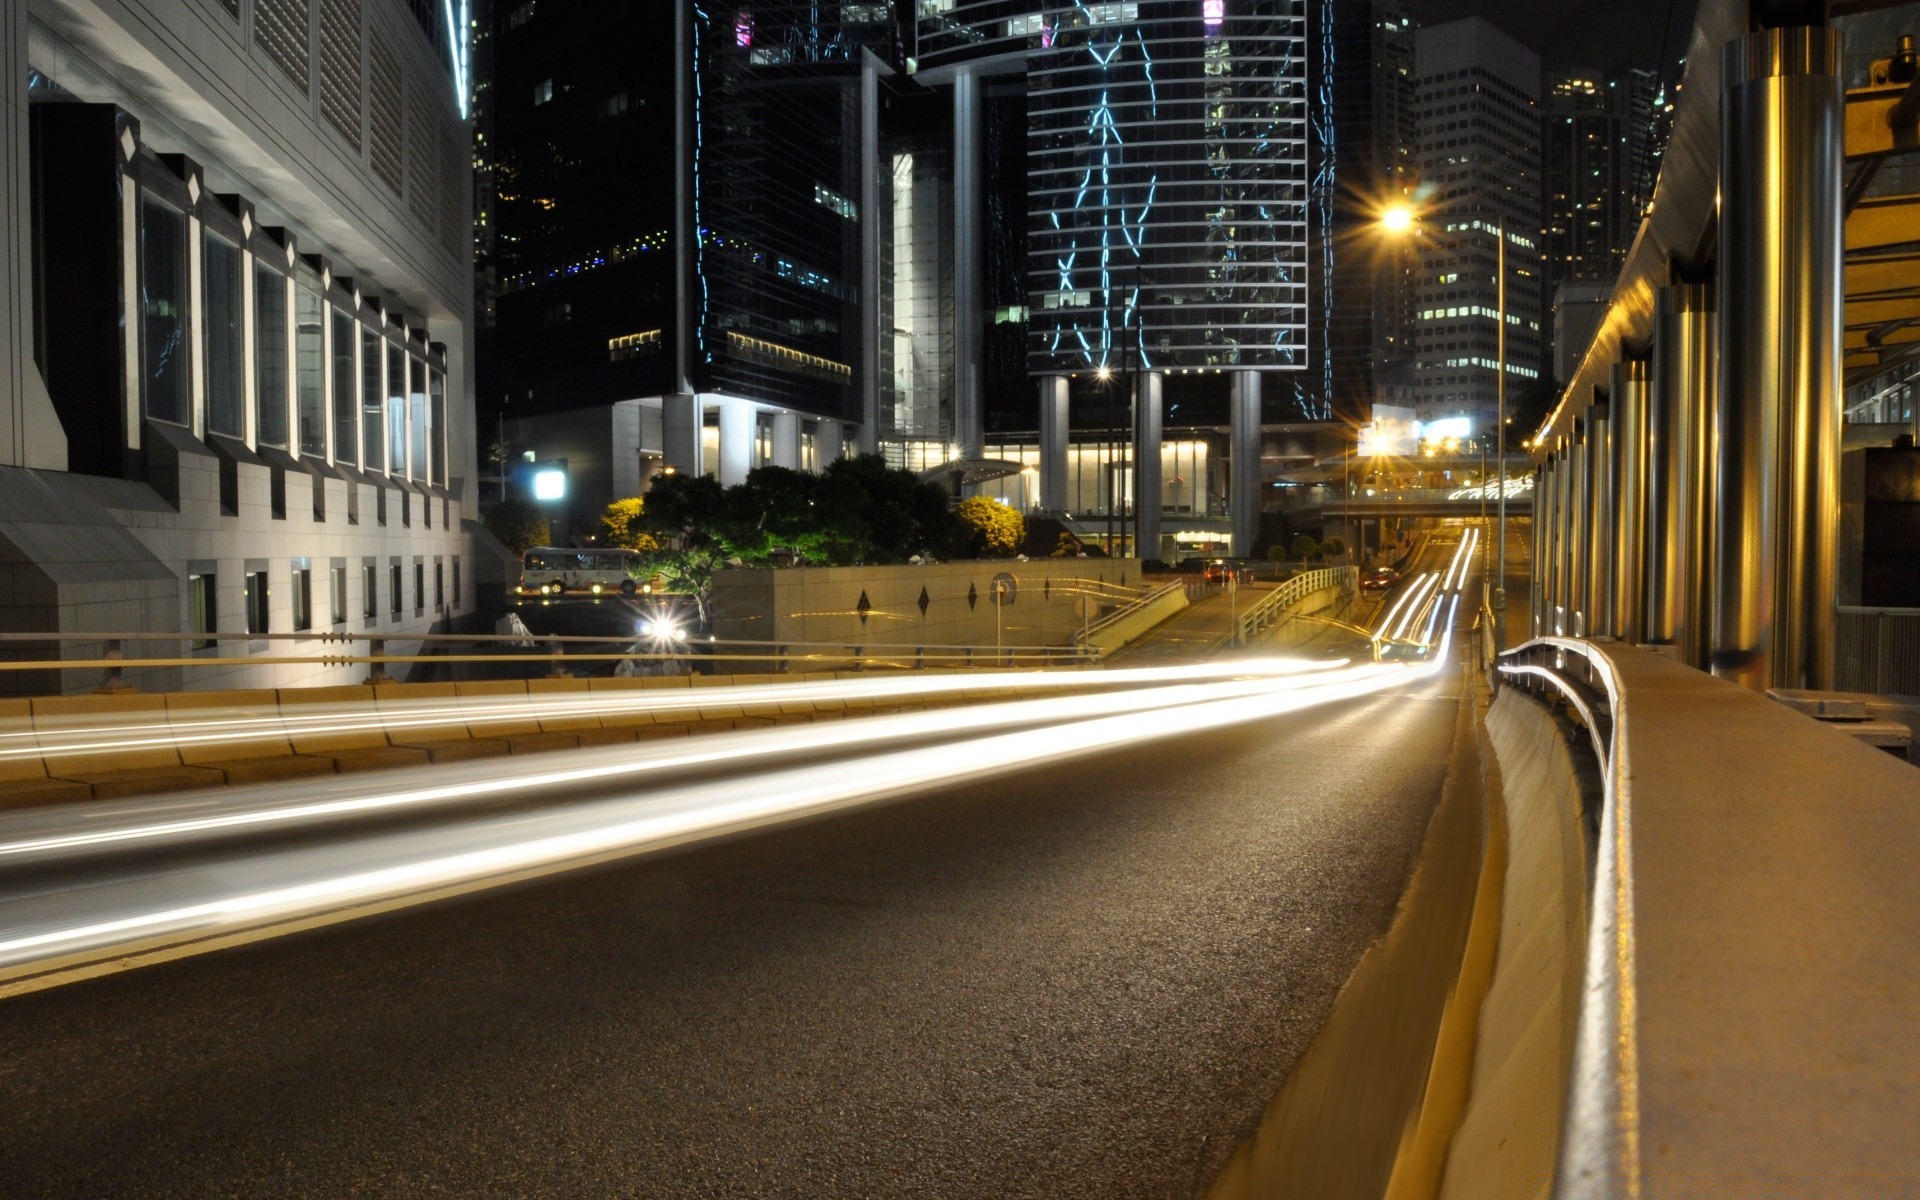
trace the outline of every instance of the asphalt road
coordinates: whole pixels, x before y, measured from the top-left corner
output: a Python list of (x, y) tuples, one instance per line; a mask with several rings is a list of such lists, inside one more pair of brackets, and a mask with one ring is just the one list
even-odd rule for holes
[(0, 1001), (0, 1197), (1191, 1197), (1208, 1182), (1266, 1105), (1366, 946), (1386, 926), (1438, 794), (1456, 711), (1450, 678), (1410, 696), (1377, 696), (974, 788), (916, 798), (667, 856)]

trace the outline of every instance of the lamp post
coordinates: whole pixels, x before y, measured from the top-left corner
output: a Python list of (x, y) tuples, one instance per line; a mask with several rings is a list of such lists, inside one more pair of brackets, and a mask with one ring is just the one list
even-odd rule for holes
[[(1498, 531), (1494, 553), (1495, 585), (1492, 598), (1497, 642), (1504, 647), (1507, 478), (1504, 441), (1507, 371), (1507, 227), (1505, 215), (1488, 210), (1448, 214), (1457, 219), (1487, 219), (1492, 221), (1496, 238), (1496, 418), (1494, 433), (1499, 491), (1497, 499)], [(1416, 214), (1410, 206), (1397, 204), (1382, 210), (1378, 224), (1388, 235), (1403, 236), (1410, 234), (1417, 226)], [(1485, 473), (1483, 467), (1481, 489), (1484, 498)]]

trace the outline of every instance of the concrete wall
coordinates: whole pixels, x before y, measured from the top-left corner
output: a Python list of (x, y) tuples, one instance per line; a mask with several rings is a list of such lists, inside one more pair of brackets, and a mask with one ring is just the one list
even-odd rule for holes
[[(780, 642), (825, 642), (867, 646), (996, 645), (996, 611), (1001, 645), (1063, 646), (1088, 619), (1095, 619), (1127, 597), (1120, 588), (1137, 590), (1142, 580), (1137, 559), (987, 560), (913, 565), (719, 571), (714, 590), (714, 636)], [(993, 580), (1004, 573), (1016, 582), (1012, 602), (996, 610), (992, 597)]]

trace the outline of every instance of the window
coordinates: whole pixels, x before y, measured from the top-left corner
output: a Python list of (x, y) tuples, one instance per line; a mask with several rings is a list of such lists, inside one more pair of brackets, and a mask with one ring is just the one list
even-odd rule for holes
[(293, 631), (305, 631), (311, 629), (312, 591), (312, 573), (307, 559), (294, 560), (291, 578), (291, 623)]
[(208, 231), (203, 240), (204, 336), (206, 404), (206, 427), (209, 432), (240, 438), (245, 437), (244, 390), (244, 338), (241, 252), (236, 245)]
[(534, 16), (536, 6), (534, 0), (526, 0), (526, 2), (516, 6), (508, 15), (507, 27), (509, 31), (520, 27)]
[(409, 475), (414, 480), (425, 482), (429, 479), (428, 448), (431, 431), (428, 422), (426, 367), (423, 361), (409, 357), (405, 359), (409, 374), (408, 404), (410, 437), (409, 448)]
[(424, 611), (425, 603), (425, 565), (420, 559), (416, 559), (413, 565), (413, 587), (414, 607), (416, 614)]
[(608, 98), (605, 102), (603, 108), (603, 114), (608, 117), (617, 117), (624, 114), (629, 110), (631, 102), (629, 93), (621, 92)]
[(330, 571), (331, 623), (336, 626), (345, 624), (347, 620), (347, 569), (345, 565), (332, 565)]
[(390, 611), (392, 617), (397, 620), (403, 612), (402, 571), (401, 564), (397, 558), (391, 561), (389, 573)]
[(322, 301), (318, 294), (303, 287), (295, 291), (295, 335), (299, 450), (304, 455), (324, 459), (326, 436), (324, 405), (325, 357)]
[(444, 576), (444, 564), (441, 559), (436, 558), (434, 564), (434, 606), (436, 610), (443, 609), (445, 605)]
[(146, 416), (178, 424), (189, 424), (186, 331), (186, 286), (185, 219), (182, 213), (149, 196), (143, 199), (140, 221), (140, 247), (142, 346), (142, 366)]
[(387, 461), (383, 439), (383, 411), (382, 342), (378, 335), (369, 330), (361, 330), (362, 401), (362, 465), (367, 471), (377, 473), (387, 470)]
[[(445, 373), (433, 369), (429, 373), (430, 408), (428, 429), (429, 475), (432, 482), (444, 485), (448, 482), (447, 458), (445, 438), (446, 420)], [(445, 511), (443, 502), (443, 527), (445, 524)]]
[(461, 603), (462, 589), (461, 560), (459, 556), (455, 554), (452, 558), (452, 600), (456, 609)]
[(387, 352), (387, 381), (389, 445), (391, 449), (390, 469), (395, 475), (406, 472), (408, 447), (407, 412), (407, 359), (402, 349), (389, 345)]
[(356, 336), (355, 323), (346, 313), (335, 310), (332, 323), (333, 404), (335, 460), (347, 464), (358, 463), (357, 403), (356, 396)]
[(554, 95), (554, 88), (552, 80), (548, 79), (535, 85), (533, 102), (535, 106), (543, 105), (551, 101)]
[(255, 266), (255, 374), (257, 405), (257, 439), (260, 444), (284, 448), (289, 445), (288, 422), (287, 282), (283, 276), (263, 266)]
[(253, 571), (244, 575), (244, 602), (246, 625), (246, 632), (250, 634), (263, 634), (269, 632), (269, 594), (268, 573), (264, 571)]
[[(205, 635), (217, 633), (217, 601), (216, 576), (211, 573), (189, 574), (187, 585), (187, 604), (190, 632)], [(197, 649), (212, 648), (217, 642), (209, 637), (196, 640), (193, 645)]]
[(378, 573), (376, 564), (370, 560), (363, 565), (363, 619), (369, 624), (375, 623), (378, 615)]

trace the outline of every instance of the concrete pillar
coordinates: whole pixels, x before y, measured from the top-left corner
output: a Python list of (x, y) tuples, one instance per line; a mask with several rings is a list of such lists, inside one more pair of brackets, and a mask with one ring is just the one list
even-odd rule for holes
[(1140, 374), (1137, 402), (1137, 444), (1134, 450), (1134, 470), (1133, 491), (1137, 523), (1136, 556), (1144, 560), (1160, 558), (1160, 532), (1163, 503), (1162, 484), (1163, 374), (1157, 371)]
[(771, 433), (772, 465), (798, 470), (801, 464), (801, 424), (799, 414), (791, 411), (773, 413)]
[(954, 275), (954, 438), (962, 458), (984, 457), (983, 377), (984, 367), (984, 323), (982, 305), (985, 248), (981, 231), (984, 204), (983, 161), (984, 107), (981, 100), (981, 78), (964, 69), (955, 77), (953, 97)]
[(1718, 382), (1714, 355), (1715, 318), (1711, 288), (1704, 284), (1680, 284), (1658, 289), (1655, 300), (1654, 339), (1648, 417), (1650, 440), (1646, 575), (1647, 610), (1645, 636), (1649, 643), (1678, 643), (1684, 662), (1703, 667), (1701, 650), (1709, 597), (1701, 590), (1708, 576), (1707, 523), (1711, 497), (1714, 398)]
[(1056, 514), (1065, 512), (1068, 506), (1069, 382), (1066, 376), (1042, 376), (1037, 380), (1039, 389), (1040, 489), (1040, 508), (1046, 512)]
[(1610, 636), (1614, 633), (1612, 580), (1614, 575), (1612, 522), (1611, 467), (1613, 455), (1613, 433), (1609, 405), (1597, 402), (1589, 409), (1589, 426), (1586, 448), (1587, 453), (1585, 527), (1580, 535), (1586, 543), (1585, 626), (1582, 637)]
[(1587, 531), (1591, 502), (1589, 483), (1591, 460), (1588, 444), (1592, 435), (1592, 423), (1590, 414), (1576, 421), (1576, 433), (1569, 447), (1569, 493), (1568, 514), (1565, 526), (1569, 567), (1564, 620), (1566, 636), (1585, 636), (1589, 631), (1590, 546)]
[(701, 437), (703, 410), (699, 397), (691, 393), (677, 393), (663, 397), (662, 427), (663, 465), (680, 473), (697, 476), (703, 472)]
[[(880, 107), (879, 73), (887, 67), (869, 51), (861, 51), (860, 85), (860, 189), (859, 208), (862, 300), (861, 361), (859, 374), (860, 412), (863, 429), (878, 430), (882, 383), (879, 366), (882, 337), (892, 338), (893, 328), (892, 312), (885, 312), (879, 301), (886, 293), (881, 275), (884, 261), (882, 237), (891, 239), (891, 221), (882, 216), (889, 211), (882, 201), (882, 171), (879, 139)], [(831, 460), (819, 454), (819, 465), (823, 467)], [(842, 438), (838, 432), (833, 437), (836, 447)]]
[(1229, 512), (1232, 532), (1231, 549), (1233, 557), (1250, 557), (1259, 530), (1262, 484), (1260, 464), (1261, 456), (1261, 374), (1255, 370), (1236, 370), (1232, 376), (1230, 414)]
[(1611, 478), (1613, 555), (1612, 598), (1613, 633), (1624, 641), (1638, 643), (1644, 639), (1644, 561), (1646, 550), (1646, 506), (1648, 463), (1648, 400), (1650, 364), (1643, 359), (1629, 359), (1614, 364), (1611, 374), (1612, 443)]
[(753, 468), (757, 427), (757, 411), (750, 402), (723, 397), (717, 401), (719, 444), (719, 482), (724, 486), (733, 486), (744, 482), (747, 473)]
[(1713, 673), (1751, 687), (1831, 687), (1839, 498), (1842, 302), (1842, 188), (1844, 113), (1842, 36), (1831, 27), (1762, 29), (1728, 42), (1722, 53), (1718, 460), (1711, 661)]
[(815, 444), (817, 469), (823, 470), (848, 452), (845, 437), (846, 426), (838, 420), (821, 420), (817, 426)]

